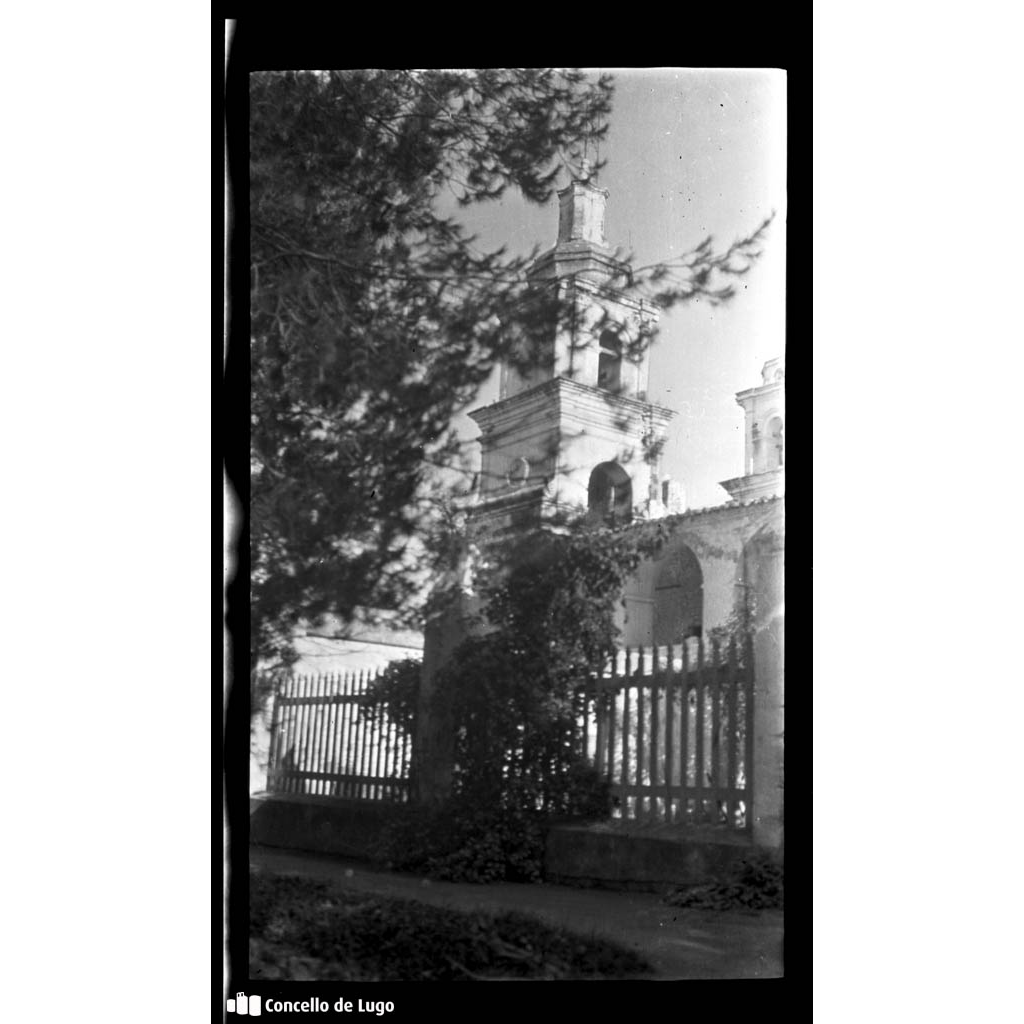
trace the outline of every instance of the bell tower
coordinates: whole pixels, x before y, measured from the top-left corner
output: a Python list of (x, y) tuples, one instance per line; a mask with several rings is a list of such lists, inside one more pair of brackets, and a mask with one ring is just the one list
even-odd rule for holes
[(482, 466), (473, 518), (501, 530), (555, 521), (563, 515), (587, 511), (621, 522), (663, 516), (657, 454), (673, 411), (648, 402), (649, 340), (660, 312), (652, 301), (629, 294), (630, 271), (604, 240), (606, 190), (595, 185), (585, 161), (581, 173), (560, 191), (557, 244), (539, 256), (527, 272), (531, 287), (553, 289), (559, 313), (556, 324), (527, 368), (510, 364), (502, 367), (498, 401), (469, 413), (481, 430)]
[(737, 393), (736, 400), (745, 412), (745, 446), (744, 475), (721, 483), (733, 500), (743, 501), (784, 494), (784, 394), (785, 368), (783, 359), (776, 358), (766, 362), (762, 370), (762, 385)]

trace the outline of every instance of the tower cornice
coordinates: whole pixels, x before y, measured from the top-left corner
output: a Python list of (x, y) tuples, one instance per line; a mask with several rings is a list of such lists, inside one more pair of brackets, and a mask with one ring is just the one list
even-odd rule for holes
[(759, 396), (772, 394), (778, 392), (782, 392), (784, 385), (782, 381), (776, 381), (771, 383), (757, 386), (737, 393), (735, 397), (737, 404), (742, 406), (751, 399)]
[(469, 412), (469, 416), (475, 421), (484, 433), (510, 422), (521, 422), (542, 408), (554, 406), (559, 411), (568, 406), (582, 421), (604, 426), (610, 419), (652, 420), (655, 425), (664, 426), (677, 414), (674, 410), (636, 398), (616, 394), (597, 387), (581, 384), (568, 378), (558, 377), (507, 398)]

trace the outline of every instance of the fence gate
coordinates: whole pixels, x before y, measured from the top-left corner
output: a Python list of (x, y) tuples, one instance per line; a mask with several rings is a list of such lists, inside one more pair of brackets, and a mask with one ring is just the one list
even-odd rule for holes
[(286, 677), (276, 694), (271, 729), (268, 792), (299, 793), (378, 801), (407, 801), (409, 797), (409, 770), (412, 736), (388, 717), (386, 703), (371, 700), (370, 688), (381, 672), (367, 672)]

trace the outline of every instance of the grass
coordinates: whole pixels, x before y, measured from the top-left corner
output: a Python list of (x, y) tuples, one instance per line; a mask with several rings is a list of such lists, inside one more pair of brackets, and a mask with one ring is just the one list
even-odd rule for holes
[(650, 974), (651, 967), (635, 952), (603, 938), (582, 936), (520, 913), (465, 912), (416, 902), (354, 892), (332, 882), (250, 871), (250, 975), (253, 979), (374, 981), (419, 980), (603, 979)]

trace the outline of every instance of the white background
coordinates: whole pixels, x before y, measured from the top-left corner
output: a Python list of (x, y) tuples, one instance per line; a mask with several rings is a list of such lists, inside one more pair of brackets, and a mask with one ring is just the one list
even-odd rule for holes
[[(814, 900), (815, 1019), (822, 1022), (1008, 1020), (1021, 1017), (1021, 802), (1018, 794), (1024, 701), (1019, 477), (1024, 201), (1024, 149), (1019, 44), (1024, 26), (1017, 6), (985, 2), (970, 6), (870, 2), (855, 8), (816, 3), (814, 127)], [(791, 621), (789, 647), (799, 641)]]
[[(814, 919), (816, 1021), (1017, 1020), (1021, 948), (1019, 752), (1022, 747), (1020, 408), (1024, 245), (1020, 15), (1009, 3), (955, 7), (867, 2), (855, 8), (818, 4), (815, 22), (814, 230)], [(210, 114), (208, 14), (139, 16), (137, 7), (109, 5), (35, 17), (9, 11), (4, 28), (4, 393), (0, 414), (7, 467), (3, 506), (5, 894), (5, 1016), (30, 1020), (65, 991), (109, 1021), (205, 1018), (210, 979), (209, 742), (210, 586), (210, 320)], [(811, 301), (801, 282), (790, 282), (790, 301)]]

